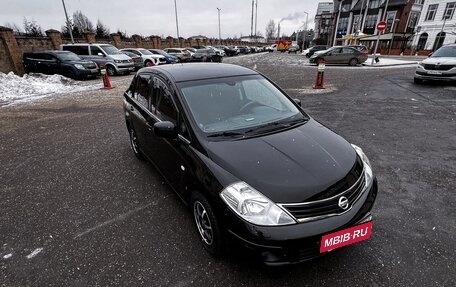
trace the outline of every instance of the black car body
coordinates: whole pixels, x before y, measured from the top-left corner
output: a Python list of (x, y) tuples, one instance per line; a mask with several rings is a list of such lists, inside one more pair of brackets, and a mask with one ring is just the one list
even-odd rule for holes
[(132, 149), (137, 158), (145, 158), (152, 162), (179, 196), (192, 208), (196, 225), (204, 247), (210, 254), (219, 254), (226, 240), (232, 240), (255, 251), (266, 264), (275, 265), (301, 262), (321, 255), (319, 247), (323, 235), (372, 220), (370, 212), (377, 194), (377, 185), (369, 161), (360, 148), (352, 145), (338, 135), (307, 115), (298, 104), (267, 78), (255, 71), (235, 65), (203, 63), (192, 63), (175, 66), (159, 66), (141, 69), (134, 78), (130, 87), (124, 94), (124, 110)]
[(84, 60), (72, 52), (56, 50), (49, 50), (51, 51), (29, 52), (23, 54), (23, 62), (25, 73), (59, 74), (75, 79), (83, 79), (96, 77), (100, 72), (97, 64), (92, 61)]
[(317, 45), (315, 46), (314, 46), (310, 48), (308, 53), (306, 53), (305, 57), (309, 58), (317, 51), (321, 51), (326, 50), (330, 48), (330, 46), (322, 45)]
[(252, 52), (250, 47), (246, 46), (238, 46), (239, 52), (243, 54), (247, 54)]

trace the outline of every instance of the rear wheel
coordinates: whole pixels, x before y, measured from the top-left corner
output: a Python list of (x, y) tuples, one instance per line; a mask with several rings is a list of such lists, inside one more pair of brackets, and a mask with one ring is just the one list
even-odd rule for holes
[(148, 67), (156, 65), (152, 62), (153, 61), (148, 60), (145, 62), (145, 66)]
[(208, 251), (211, 255), (216, 256), (220, 255), (222, 250), (222, 242), (220, 226), (216, 216), (214, 210), (206, 198), (202, 194), (198, 192), (194, 192), (192, 195), (192, 206), (195, 223), (201, 240), (204, 248)]
[(355, 58), (351, 59), (349, 62), (349, 66), (356, 66), (358, 64), (358, 60)]

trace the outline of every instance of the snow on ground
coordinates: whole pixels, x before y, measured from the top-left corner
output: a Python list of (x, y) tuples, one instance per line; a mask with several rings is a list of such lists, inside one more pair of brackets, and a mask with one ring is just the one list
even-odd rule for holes
[(0, 72), (0, 106), (12, 105), (22, 103), (30, 102), (57, 94), (64, 94), (83, 91), (99, 89), (102, 87), (102, 84), (95, 84), (92, 82), (82, 82), (73, 80), (60, 75), (27, 74), (21, 77), (11, 72), (6, 74)]

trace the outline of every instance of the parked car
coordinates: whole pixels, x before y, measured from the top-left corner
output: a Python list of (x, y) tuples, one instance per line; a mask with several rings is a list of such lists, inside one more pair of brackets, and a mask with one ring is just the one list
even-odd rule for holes
[(307, 52), (307, 49), (305, 55), (308, 59), (309, 58), (317, 51), (321, 51), (326, 50), (330, 48), (330, 46), (324, 45), (318, 45), (311, 47)]
[(209, 61), (211, 60), (210, 51), (206, 49), (195, 49), (195, 53), (192, 56), (192, 61), (197, 62), (204, 62)]
[(135, 54), (141, 57), (143, 61), (143, 67), (150, 66), (152, 66), (162, 64), (166, 64), (166, 60), (164, 56), (155, 54), (146, 49), (142, 48), (124, 48), (126, 49), (121, 49), (121, 51), (127, 51)]
[(139, 70), (140, 68), (144, 67), (144, 65), (142, 57), (134, 53), (127, 51), (122, 51), (121, 49), (121, 52), (128, 56), (133, 60), (135, 67), (135, 71)]
[(288, 49), (288, 53), (295, 53), (295, 54), (299, 51), (300, 47), (297, 45), (293, 45)]
[[(202, 63), (190, 63), (185, 65), (165, 65), (140, 69), (124, 96), (124, 113), (132, 151), (137, 158), (150, 160), (178, 195), (191, 208), (196, 229), (205, 250), (214, 255), (219, 255), (229, 241), (236, 242), (256, 252), (261, 260), (270, 265), (294, 263), (314, 258), (340, 247), (369, 238), (372, 227), (371, 211), (377, 194), (377, 183), (370, 163), (364, 152), (315, 120), (302, 110), (299, 100), (293, 100), (272, 81), (255, 71), (238, 65)], [(171, 224), (168, 228), (180, 228)]]
[(70, 51), (76, 54), (82, 58), (86, 60), (90, 60), (95, 62), (101, 68), (106, 68), (109, 75), (122, 74), (128, 74), (135, 70), (134, 64), (132, 59), (126, 55), (122, 53), (115, 47), (111, 45), (107, 44), (99, 44), (77, 43), (75, 44), (64, 44), (60, 45), (60, 49), (66, 51)]
[(238, 46), (240, 53), (245, 54), (251, 53), (251, 51), (250, 47), (246, 46)]
[(96, 77), (100, 72), (96, 63), (88, 60), (84, 60), (72, 52), (56, 50), (49, 50), (51, 51), (29, 52), (23, 54), (23, 64), (25, 72), (28, 73), (58, 74), (75, 79), (83, 79)]
[(317, 64), (323, 61), (328, 64), (347, 64), (351, 66), (355, 66), (364, 63), (368, 57), (367, 53), (364, 53), (356, 49), (344, 46), (342, 47), (334, 47), (327, 50), (319, 53), (315, 53), (314, 55), (310, 57), (309, 62)]
[(449, 44), (439, 48), (426, 59), (419, 63), (417, 66), (414, 77), (414, 82), (419, 84), (425, 81), (436, 81), (434, 80), (443, 81), (447, 81), (451, 82), (456, 83), (456, 44)]
[(157, 55), (161, 55), (164, 56), (167, 64), (171, 64), (179, 62), (179, 59), (176, 57), (171, 55), (160, 49), (149, 49), (150, 52)]
[(191, 54), (186, 49), (182, 48), (167, 48), (163, 50), (165, 51), (165, 52), (173, 56), (178, 58), (180, 62), (187, 62), (191, 60)]
[(229, 46), (216, 46), (217, 49), (222, 50), (224, 51), (227, 56), (234, 56), (238, 54), (239, 54), (239, 49), (238, 51), (237, 47), (233, 46), (227, 47)]

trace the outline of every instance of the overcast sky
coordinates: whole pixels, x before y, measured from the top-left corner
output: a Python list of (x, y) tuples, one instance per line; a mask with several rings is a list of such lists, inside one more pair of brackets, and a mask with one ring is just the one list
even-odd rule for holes
[[(99, 18), (102, 23), (109, 27), (111, 32), (116, 32), (118, 28), (129, 35), (138, 34), (145, 36), (155, 35), (176, 37), (176, 27), (174, 5), (174, 0), (65, 0), (67, 10), (70, 17), (76, 9), (82, 11), (95, 25)], [(218, 20), (217, 7), (221, 9), (221, 34), (222, 38), (245, 36), (250, 34), (251, 6), (252, 0), (177, 0), (177, 5), (180, 36), (186, 38), (196, 35), (204, 35), (210, 37), (218, 38)], [(11, 24), (15, 23), (23, 29), (23, 19), (34, 20), (45, 30), (53, 28), (60, 30), (65, 21), (65, 17), (61, 0), (0, 0), (0, 25)], [(290, 18), (281, 23), (281, 34), (291, 34), (307, 20), (304, 12), (308, 12), (309, 28), (313, 28), (313, 21), (318, 2), (325, 2), (321, 0), (258, 0), (258, 10), (257, 29), (264, 36), (267, 22), (272, 19), (277, 22), (285, 18)]]

